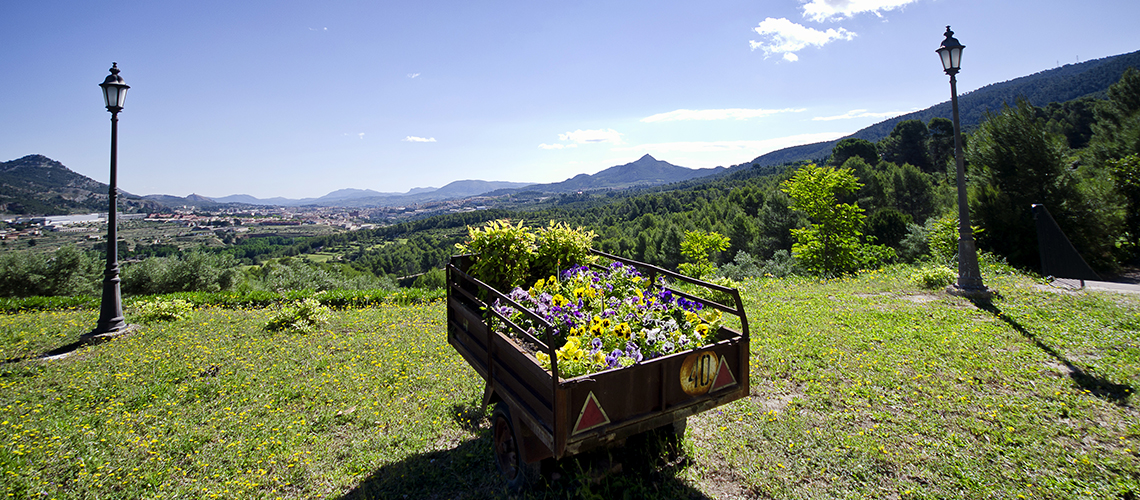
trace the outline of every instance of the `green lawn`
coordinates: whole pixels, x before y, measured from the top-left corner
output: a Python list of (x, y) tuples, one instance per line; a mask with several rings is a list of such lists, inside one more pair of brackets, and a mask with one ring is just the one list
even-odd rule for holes
[[(1140, 494), (1140, 402), (1133, 393), (1140, 385), (1140, 296), (1097, 292), (1062, 292), (992, 266), (984, 276), (1002, 295), (988, 308), (919, 287), (904, 267), (841, 280), (765, 279), (744, 284), (752, 337), (752, 397), (692, 418), (681, 451), (663, 452), (653, 444), (595, 453), (559, 464), (561, 478), (527, 494), (532, 497), (607, 498), (1133, 498)], [(202, 309), (180, 322), (150, 324), (130, 337), (81, 349), (61, 360), (36, 360), (35, 355), (73, 342), (93, 326), (98, 311), (49, 311), (0, 316), (0, 401), (0, 483), (11, 498), (490, 498), (505, 495), (490, 458), (490, 432), (479, 407), (482, 383), (446, 342), (442, 302), (425, 305), (337, 311), (330, 326), (312, 334), (267, 333), (268, 310)]]

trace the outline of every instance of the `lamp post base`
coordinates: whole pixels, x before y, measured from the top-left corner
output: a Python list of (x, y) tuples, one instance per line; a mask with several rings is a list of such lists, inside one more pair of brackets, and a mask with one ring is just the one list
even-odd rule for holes
[(98, 327), (94, 330), (85, 334), (80, 337), (80, 342), (85, 345), (92, 345), (108, 341), (132, 333), (141, 327), (136, 324), (124, 324), (120, 328), (105, 331), (101, 331)]
[(994, 298), (998, 293), (994, 290), (983, 286), (979, 288), (967, 287), (962, 287), (955, 283), (947, 286), (944, 290), (949, 294), (955, 296), (962, 297), (972, 301), (988, 302)]

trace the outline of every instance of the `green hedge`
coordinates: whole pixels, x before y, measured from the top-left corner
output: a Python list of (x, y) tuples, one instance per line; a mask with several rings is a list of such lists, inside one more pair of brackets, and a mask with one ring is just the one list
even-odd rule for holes
[[(386, 303), (404, 305), (426, 303), (444, 298), (446, 293), (441, 289), (431, 290), (411, 288), (393, 291), (387, 290), (333, 290), (320, 293), (306, 290), (282, 292), (252, 291), (243, 293), (233, 292), (178, 292), (169, 294), (132, 296), (124, 299), (124, 307), (129, 308), (142, 301), (183, 299), (196, 307), (258, 308), (291, 302), (311, 297), (318, 299), (322, 305), (337, 308), (352, 308), (376, 306)], [(0, 298), (0, 312), (12, 313), (34, 310), (53, 310), (73, 308), (88, 309), (99, 309), (101, 298), (92, 296), (55, 296), (49, 297), (35, 296), (22, 298)]]

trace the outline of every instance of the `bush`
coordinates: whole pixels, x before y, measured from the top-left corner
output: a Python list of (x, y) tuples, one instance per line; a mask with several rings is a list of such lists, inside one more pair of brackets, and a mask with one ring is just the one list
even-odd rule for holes
[(308, 290), (316, 292), (342, 289), (351, 290), (372, 290), (376, 289), (395, 290), (397, 285), (389, 278), (379, 278), (369, 273), (358, 273), (345, 272), (343, 267), (326, 269), (299, 259), (283, 258), (276, 263), (269, 262), (247, 272), (247, 279), (240, 287), (251, 290), (283, 291), (294, 290)]
[(209, 254), (198, 252), (192, 252), (181, 256), (167, 257), (154, 257), (125, 266), (122, 271), (122, 292), (128, 294), (143, 295), (198, 291), (212, 292), (230, 289), (234, 285), (237, 274), (237, 261), (229, 254)]
[(432, 269), (413, 280), (412, 288), (414, 288), (435, 290), (444, 288), (446, 284), (446, 272), (442, 269)]
[(536, 243), (536, 252), (530, 272), (530, 276), (535, 279), (553, 275), (573, 265), (586, 265), (596, 260), (590, 253), (591, 246), (595, 235), (592, 231), (584, 231), (581, 227), (576, 230), (564, 224), (551, 221), (547, 227), (538, 229), (535, 239)]
[(928, 231), (925, 225), (909, 224), (907, 227), (907, 233), (899, 243), (898, 255), (901, 261), (908, 263), (912, 263), (929, 256), (931, 252), (930, 248)]
[(774, 252), (772, 257), (765, 261), (761, 270), (763, 276), (783, 277), (806, 274), (806, 270), (801, 266), (799, 261), (786, 250), (782, 249)]
[(555, 275), (560, 271), (575, 265), (590, 264), (595, 258), (589, 253), (595, 233), (581, 229), (572, 229), (564, 224), (551, 222), (547, 227), (531, 231), (522, 224), (512, 225), (509, 220), (496, 220), (487, 222), (482, 228), (469, 228), (469, 241), (455, 245), (460, 252), (478, 254), (475, 263), (468, 269), (470, 274), (494, 288), (501, 291), (528, 285), (540, 279)]
[(482, 228), (469, 228), (469, 241), (456, 245), (460, 252), (479, 254), (469, 270), (470, 274), (498, 290), (510, 290), (525, 283), (529, 279), (531, 264), (536, 255), (535, 235), (525, 227), (521, 221), (516, 227), (508, 220), (496, 220), (487, 222)]
[(270, 331), (283, 331), (290, 330), (305, 333), (311, 332), (327, 323), (331, 316), (331, 311), (314, 298), (310, 297), (296, 302), (291, 305), (283, 307), (271, 316), (270, 320), (266, 325), (266, 329)]
[(738, 251), (732, 263), (723, 265), (719, 270), (721, 275), (732, 280), (740, 281), (746, 278), (763, 276), (763, 272), (760, 266), (752, 255), (747, 252), (743, 251)]
[(173, 321), (187, 319), (193, 311), (193, 306), (187, 301), (182, 299), (160, 300), (159, 298), (140, 302), (135, 305), (135, 310), (133, 315), (135, 320), (140, 322)]
[(75, 247), (70, 245), (59, 248), (53, 254), (35, 253), (28, 251), (13, 251), (0, 255), (0, 296), (15, 297), (84, 295), (98, 293), (100, 283), (102, 279), (102, 270), (98, 259), (81, 251)]
[(913, 275), (913, 279), (926, 289), (938, 289), (943, 288), (955, 282), (957, 275), (955, 271), (949, 268), (940, 266), (918, 268)]

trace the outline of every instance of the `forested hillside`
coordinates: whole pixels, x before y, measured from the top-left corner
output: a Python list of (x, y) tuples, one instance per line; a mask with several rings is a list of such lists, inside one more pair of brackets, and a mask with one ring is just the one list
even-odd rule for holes
[[(1005, 104), (1014, 105), (1020, 98), (1040, 107), (1081, 98), (1104, 98), (1109, 86), (1118, 81), (1128, 68), (1140, 68), (1140, 51), (1068, 65), (1003, 82), (991, 84), (959, 96), (960, 119), (963, 130), (972, 131), (985, 119), (986, 113), (1000, 112)], [(925, 123), (935, 118), (952, 118), (950, 99), (935, 106), (889, 119), (858, 131), (847, 137), (877, 142), (887, 137), (899, 122), (917, 119)], [(750, 163), (764, 165), (777, 165), (796, 161), (825, 159), (839, 140), (782, 149), (760, 156)]]

